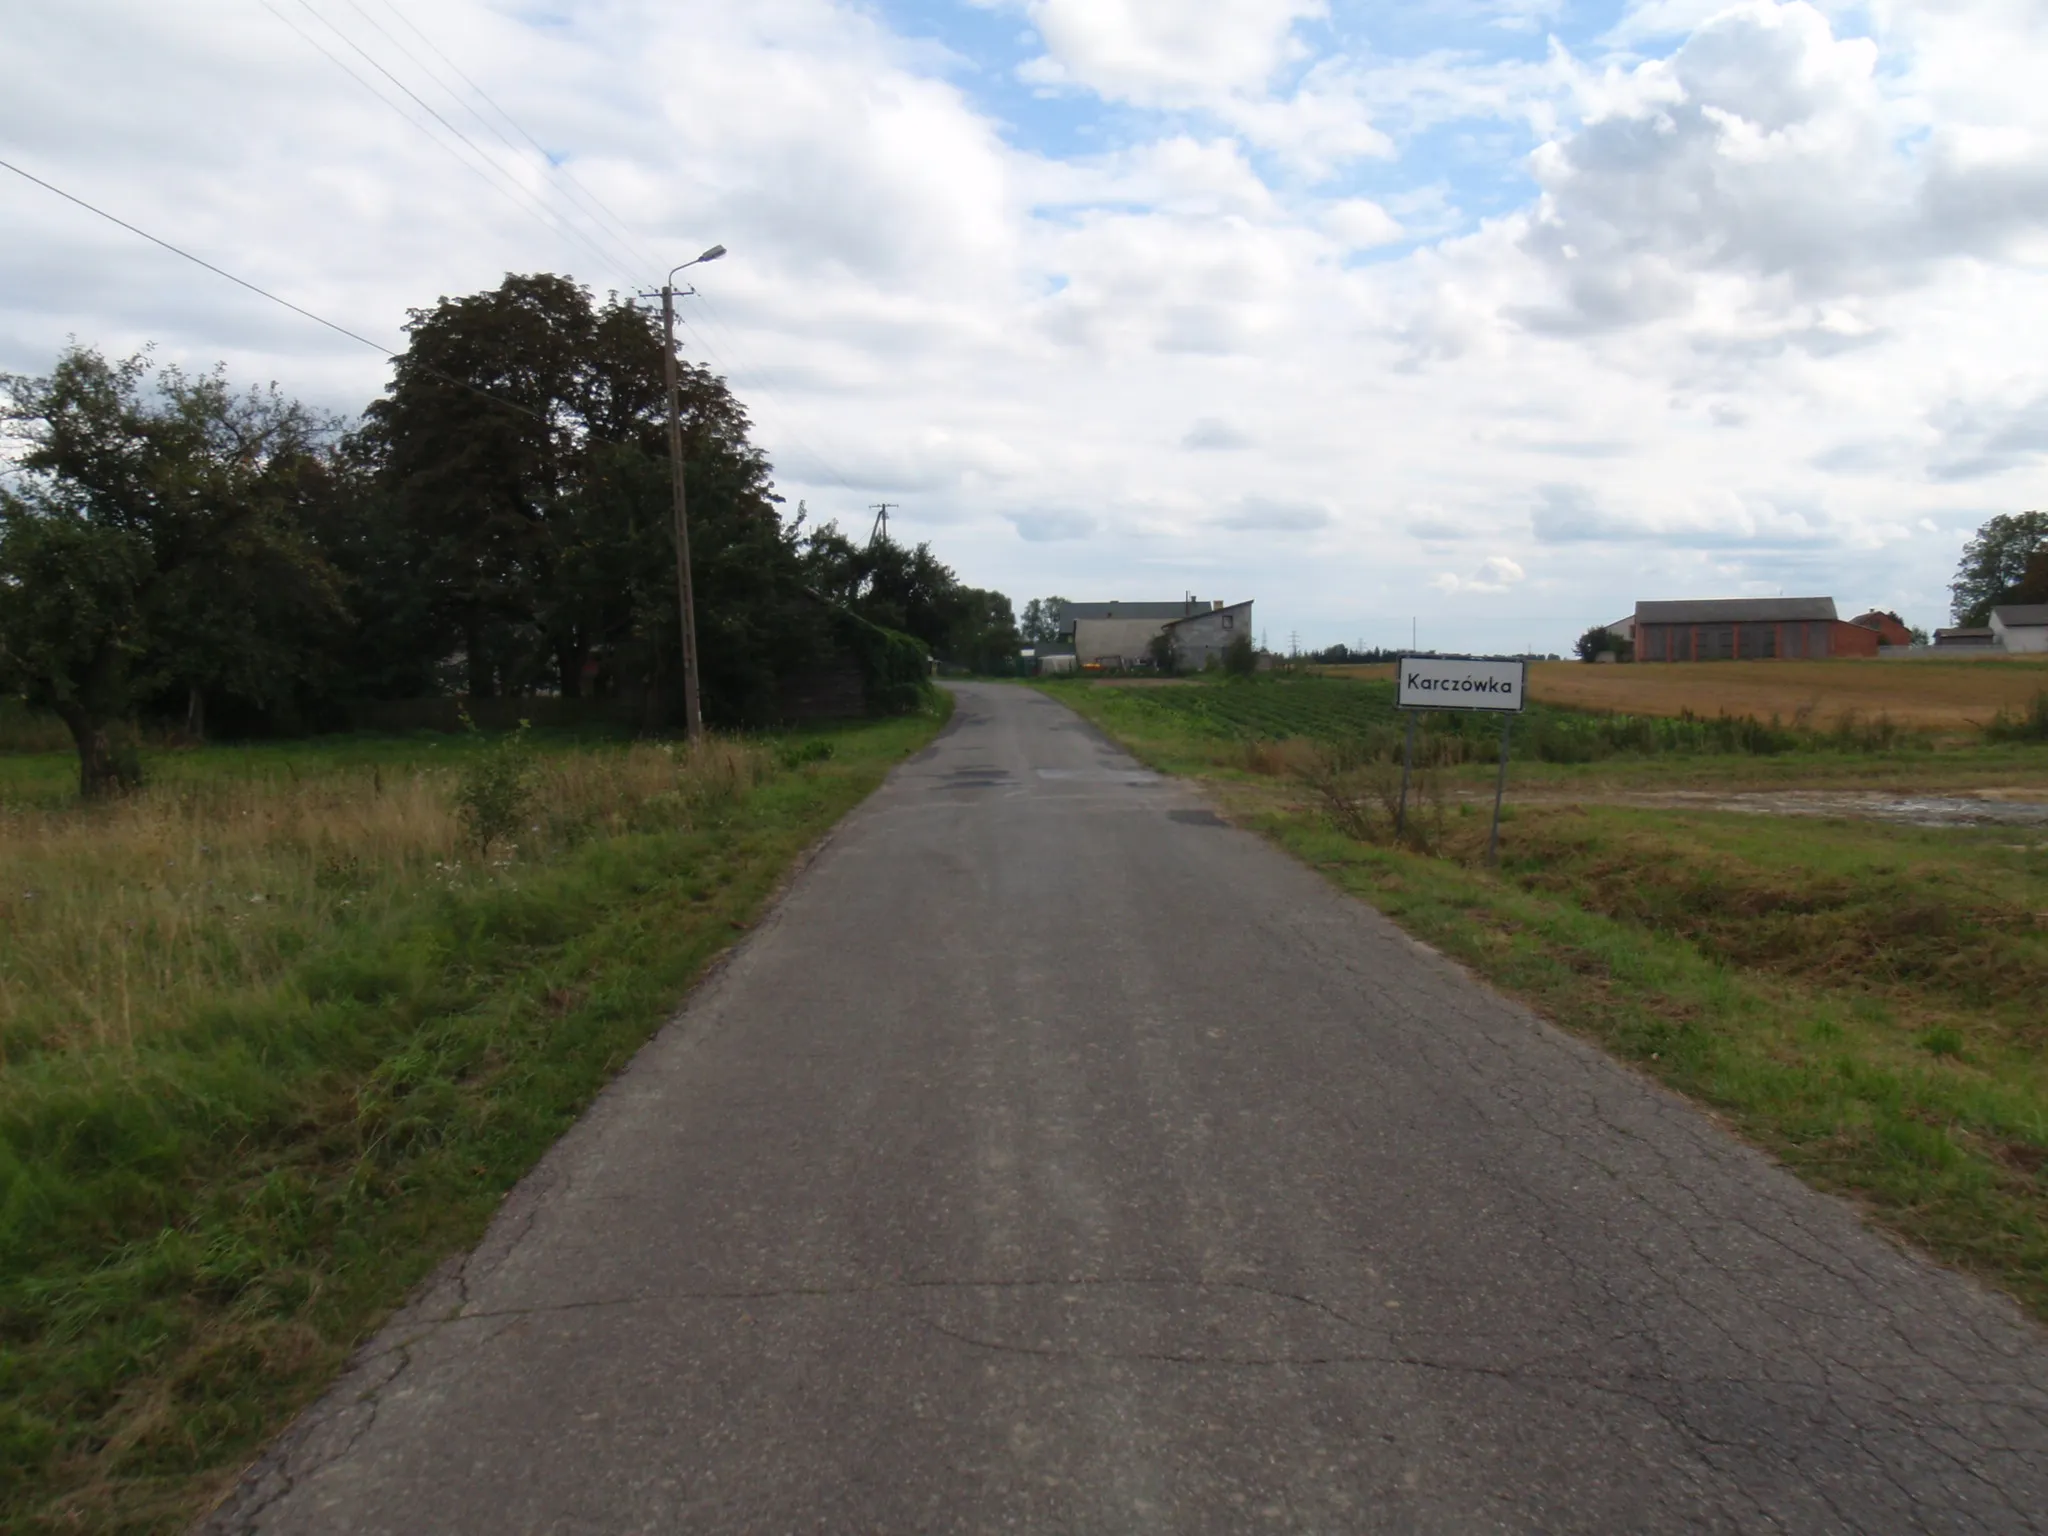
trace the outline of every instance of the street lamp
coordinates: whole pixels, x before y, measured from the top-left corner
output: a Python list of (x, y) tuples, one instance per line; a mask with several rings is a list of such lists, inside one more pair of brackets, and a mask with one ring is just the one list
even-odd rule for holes
[(663, 320), (665, 330), (664, 373), (667, 398), (668, 440), (672, 471), (673, 516), (684, 671), (686, 730), (691, 744), (701, 743), (703, 733), (687, 521), (680, 413), (678, 368), (675, 343), (674, 278), (681, 270), (724, 257), (726, 248), (715, 244), (696, 258), (671, 269), (661, 290)]

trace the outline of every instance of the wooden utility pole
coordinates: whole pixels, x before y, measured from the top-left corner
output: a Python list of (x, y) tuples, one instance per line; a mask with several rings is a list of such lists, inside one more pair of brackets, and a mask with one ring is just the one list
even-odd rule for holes
[(701, 742), (703, 734), (688, 533), (680, 409), (678, 366), (676, 358), (673, 285), (665, 283), (661, 291), (665, 339), (663, 363), (667, 399), (668, 441), (672, 470), (673, 526), (677, 572), (684, 675), (685, 714), (687, 737), (693, 745)]

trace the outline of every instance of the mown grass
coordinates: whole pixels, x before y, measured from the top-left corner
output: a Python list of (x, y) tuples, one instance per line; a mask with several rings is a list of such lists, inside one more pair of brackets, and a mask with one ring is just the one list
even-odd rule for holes
[[(1432, 792), (1414, 809), (1405, 846), (1395, 846), (1369, 786), (1333, 784), (1329, 753), (1301, 742), (1227, 745), (1097, 691), (1060, 689), (1062, 697), (1160, 768), (1203, 776), (1227, 808), (1479, 974), (1704, 1104), (1818, 1186), (1859, 1199), (1874, 1221), (2006, 1289), (2048, 1321), (2048, 859), (2048, 828), (1921, 828), (1870, 822), (1643, 809), (1597, 802), (1606, 768), (1555, 768), (1551, 787), (1580, 775), (1584, 802), (1509, 805), (1498, 871), (1483, 867), (1487, 804)], [(2048, 755), (2040, 747), (1991, 749), (2006, 780), (2048, 785)], [(1747, 777), (1749, 761), (1706, 758), (1699, 771)], [(1836, 760), (1823, 752), (1771, 759), (1775, 768)], [(1344, 792), (1368, 801), (1347, 815)]]
[(829, 756), (803, 742), (721, 742), (698, 754), (624, 745), (540, 747), (533, 814), (516, 848), (494, 845), (487, 863), (464, 840), (452, 805), (461, 745), (387, 742), (182, 756), (141, 795), (102, 809), (43, 805), (34, 769), (7, 764), (17, 794), (0, 825), (0, 1041), (0, 1528), (25, 1531), (180, 1530), (260, 1443), (327, 1382), (355, 1345), (440, 1259), (474, 1242), (502, 1196), (670, 1011), (706, 963), (745, 929), (795, 857), (937, 727), (930, 716), (831, 732)]

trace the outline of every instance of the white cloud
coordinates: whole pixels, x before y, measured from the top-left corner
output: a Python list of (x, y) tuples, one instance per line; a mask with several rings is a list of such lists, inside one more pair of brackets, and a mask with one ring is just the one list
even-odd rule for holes
[(1472, 574), (1462, 576), (1450, 573), (1440, 573), (1430, 584), (1445, 595), (1503, 593), (1525, 580), (1526, 574), (1522, 566), (1505, 556), (1488, 557)]
[(1324, 14), (1323, 0), (1208, 0), (1197, 6), (1179, 0), (1029, 0), (1026, 9), (1047, 50), (1026, 76), (1042, 83), (1080, 85), (1107, 97), (1147, 104), (1181, 104), (1262, 88), (1283, 65), (1300, 58), (1302, 50), (1293, 33), (1297, 22)]
[[(505, 270), (570, 270), (601, 289), (639, 286), (716, 239), (732, 249), (685, 305), (687, 352), (733, 375), (791, 501), (857, 526), (874, 499), (973, 580), (1013, 592), (1137, 596), (1228, 587), (1305, 640), (1404, 639), (1417, 592), (1484, 596), (1428, 641), (1449, 649), (1554, 648), (1642, 596), (1796, 587), (1939, 619), (1962, 527), (2033, 502), (2048, 445), (2048, 362), (2039, 355), (2048, 262), (2048, 21), (2020, 0), (1838, 9), (1763, 1), (1637, 14), (1614, 51), (1346, 53), (1314, 4), (1014, 3), (1044, 39), (1053, 110), (1091, 130), (1053, 140), (977, 101), (975, 73), (839, 0), (567, 5), (546, 19), (473, 0), (403, 7), (616, 213), (620, 238), (574, 212), (575, 189), (527, 148), (516, 156), (438, 95), (519, 190), (498, 191), (247, 0), (196, 0), (174, 13), (133, 0), (79, 0), (11, 15), (0, 108), (10, 159), (370, 336), (395, 340), (406, 308), (493, 284)], [(0, 180), (0, 369), (44, 369), (69, 333), (119, 352), (155, 338), (166, 356), (356, 409), (383, 383), (384, 360), (11, 178)], [(1466, 17), (1523, 23), (1544, 9), (1472, 3)], [(340, 6), (319, 8), (374, 50), (385, 46)], [(568, 219), (606, 249), (603, 259), (550, 226)], [(1451, 138), (1476, 166), (1433, 156)]]
[(1400, 240), (1404, 234), (1402, 226), (1380, 203), (1364, 198), (1348, 198), (1331, 203), (1324, 217), (1324, 225), (1346, 250), (1366, 250)]

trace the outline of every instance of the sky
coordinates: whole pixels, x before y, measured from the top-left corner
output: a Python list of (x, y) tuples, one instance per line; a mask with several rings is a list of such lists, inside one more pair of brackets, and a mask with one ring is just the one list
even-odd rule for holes
[(731, 254), (686, 275), (684, 354), (726, 376), (751, 413), (788, 507), (865, 532), (875, 503), (977, 586), (1087, 600), (1250, 599), (1270, 647), (1419, 644), (1450, 651), (1554, 651), (1647, 598), (1818, 594), (1940, 625), (1962, 541), (1990, 515), (2041, 506), (2048, 404), (2048, 8), (2033, 0), (1412, 0), (746, 0), (73, 0), (10, 6), (0, 50), (0, 158), (366, 339), (343, 337), (0, 169), (0, 371), (44, 373), (68, 341), (210, 367), (352, 414), (383, 388), (408, 310), (530, 270), (567, 272), (599, 293), (640, 291), (715, 241)]

